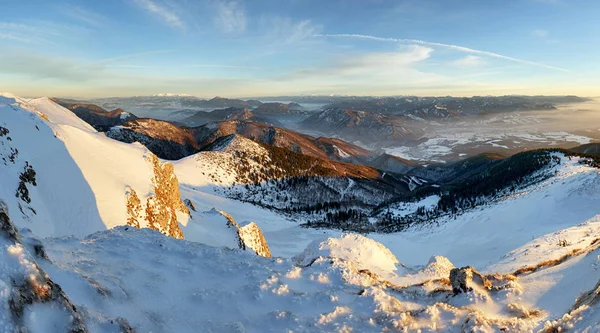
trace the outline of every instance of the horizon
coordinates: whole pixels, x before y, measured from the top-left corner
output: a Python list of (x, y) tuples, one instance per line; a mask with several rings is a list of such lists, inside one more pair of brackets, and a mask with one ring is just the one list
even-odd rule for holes
[(600, 70), (595, 65), (600, 49), (586, 37), (600, 31), (593, 14), (600, 9), (600, 3), (588, 0), (575, 4), (565, 0), (517, 0), (507, 5), (504, 1), (479, 2), (471, 0), (451, 5), (440, 0), (421, 1), (337, 0), (325, 4), (315, 1), (285, 1), (204, 0), (192, 3), (182, 0), (111, 0), (100, 3), (75, 4), (66, 0), (48, 2), (36, 0), (26, 3), (10, 0), (2, 6), (8, 12), (27, 12), (28, 15), (5, 17), (0, 23), (0, 91), (8, 91), (21, 96), (54, 96), (81, 98), (147, 96), (173, 91), (198, 97), (217, 96), (232, 98), (314, 95), (379, 96), (453, 96), (558, 95), (595, 96), (600, 89)]

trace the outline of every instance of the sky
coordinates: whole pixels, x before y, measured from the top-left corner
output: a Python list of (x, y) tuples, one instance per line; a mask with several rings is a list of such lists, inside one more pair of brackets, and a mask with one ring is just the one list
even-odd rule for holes
[(252, 97), (308, 94), (457, 96), (527, 94), (598, 96), (600, 92), (600, 27), (597, 16), (600, 11), (600, 1), (596, 0), (139, 0), (0, 0), (0, 90), (23, 96), (87, 97), (148, 95), (162, 93), (179, 93), (199, 96)]

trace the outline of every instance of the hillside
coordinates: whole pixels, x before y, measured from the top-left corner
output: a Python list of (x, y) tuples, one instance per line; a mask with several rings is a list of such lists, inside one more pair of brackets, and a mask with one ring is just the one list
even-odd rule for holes
[(267, 125), (253, 122), (239, 121), (232, 120), (208, 124), (204, 126), (187, 129), (193, 136), (200, 147), (208, 145), (212, 143), (219, 138), (233, 134), (237, 134), (242, 135), (255, 141), (282, 148), (310, 156), (341, 161), (359, 163), (367, 161), (375, 155), (372, 152), (339, 139), (317, 138), (282, 128)]
[(189, 127), (195, 127), (209, 123), (228, 120), (232, 120), (248, 121), (278, 126), (279, 124), (278, 120), (269, 119), (259, 116), (253, 111), (247, 108), (241, 108), (229, 107), (231, 108), (219, 109), (208, 112), (204, 111), (199, 111), (188, 117), (178, 121), (180, 123)]
[(197, 153), (200, 149), (198, 145), (190, 133), (179, 127), (168, 122), (146, 118), (127, 121), (120, 126), (112, 127), (106, 132), (106, 136), (122, 142), (128, 143), (139, 142), (145, 146), (160, 158), (170, 160), (176, 160)]
[(111, 111), (108, 111), (94, 104), (87, 104), (74, 101), (52, 98), (52, 101), (70, 110), (80, 118), (92, 126), (99, 131), (105, 131), (114, 126), (118, 126), (129, 120), (132, 120), (138, 118), (136, 116), (119, 108), (117, 108)]
[(600, 155), (600, 143), (588, 143), (590, 144), (586, 144), (582, 145), (569, 149), (571, 151), (578, 153), (592, 155)]
[(339, 108), (330, 108), (317, 113), (302, 121), (299, 125), (305, 130), (319, 132), (326, 136), (338, 136), (348, 141), (359, 141), (368, 144), (384, 145), (392, 142), (399, 143), (413, 141), (419, 139), (421, 135), (421, 131), (415, 128), (406, 127), (406, 121), (402, 118), (387, 114), (370, 112)]

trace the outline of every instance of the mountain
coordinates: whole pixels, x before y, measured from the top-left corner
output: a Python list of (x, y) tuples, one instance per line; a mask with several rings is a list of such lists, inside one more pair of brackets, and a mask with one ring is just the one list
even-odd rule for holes
[(591, 155), (600, 155), (600, 143), (588, 143), (590, 144), (586, 144), (571, 148), (569, 150), (574, 152), (579, 153)]
[(493, 113), (520, 111), (556, 109), (557, 104), (576, 103), (587, 101), (587, 99), (574, 96), (512, 96), (490, 96), (458, 97), (419, 97), (415, 96), (399, 97), (344, 98), (328, 105), (327, 108), (333, 108), (359, 110), (374, 113), (392, 114), (418, 120), (430, 120), (454, 118), (464, 116), (472, 116)]
[[(0, 325), (5, 331), (52, 332), (198, 332), (330, 331), (559, 332), (596, 332), (600, 327), (598, 260), (600, 253), (600, 164), (597, 158), (557, 149), (525, 152), (506, 158), (487, 155), (465, 162), (464, 169), (478, 169), (437, 182), (411, 175), (411, 182), (429, 184), (411, 189), (400, 179), (368, 167), (324, 160), (256, 142), (235, 134), (215, 140), (210, 149), (171, 163), (162, 161), (139, 144), (125, 144), (103, 135), (69, 111), (46, 98), (28, 100), (0, 93), (0, 287)], [(392, 215), (399, 224), (373, 231)], [(368, 233), (347, 232), (359, 222)], [(399, 218), (411, 215), (429, 216), (419, 221)], [(395, 226), (403, 232), (390, 232)]]
[(270, 115), (281, 115), (289, 113), (293, 114), (303, 112), (303, 107), (299, 104), (295, 103), (291, 103), (285, 104), (287, 103), (273, 102), (261, 103), (257, 108), (253, 110), (256, 114), (265, 116)]
[(186, 99), (182, 101), (182, 106), (186, 107), (205, 108), (210, 108), (214, 109), (234, 107), (235, 108), (254, 108), (259, 106), (263, 103), (257, 100), (250, 100), (232, 99), (220, 97), (217, 96), (209, 100), (193, 99)]
[(383, 153), (379, 156), (370, 162), (369, 165), (378, 169), (391, 172), (400, 173), (404, 174), (420, 165), (413, 161), (408, 160), (395, 156)]
[(203, 111), (199, 111), (190, 116), (178, 121), (178, 123), (191, 127), (200, 126), (208, 123), (227, 120), (236, 120), (249, 121), (278, 126), (279, 122), (258, 116), (254, 112), (247, 108), (242, 108), (230, 107), (230, 108), (214, 110), (209, 112)]
[(372, 143), (380, 145), (391, 143), (407, 142), (419, 139), (421, 135), (422, 131), (418, 129), (405, 127), (405, 119), (387, 114), (369, 112), (338, 108), (330, 108), (315, 114), (300, 123), (301, 128), (308, 131), (314, 131), (322, 133), (326, 136), (338, 136), (349, 141), (358, 141), (369, 144)]
[(492, 166), (502, 161), (506, 156), (494, 153), (482, 153), (456, 162), (445, 164), (432, 164), (419, 168), (414, 168), (408, 172), (409, 174), (443, 183), (450, 181), (460, 181), (480, 172), (488, 170)]
[(122, 142), (130, 143), (137, 142), (141, 143), (160, 158), (170, 160), (176, 160), (196, 153), (200, 150), (196, 142), (190, 133), (179, 127), (168, 122), (158, 120), (141, 118), (141, 119), (130, 120), (119, 126), (113, 127), (106, 132), (106, 136)]
[(118, 126), (129, 120), (136, 119), (136, 116), (119, 108), (115, 109), (111, 111), (107, 111), (99, 106), (92, 104), (87, 104), (53, 98), (52, 101), (70, 110), (77, 115), (77, 116), (91, 125), (98, 131), (105, 131), (114, 126)]
[(219, 138), (233, 134), (239, 134), (256, 141), (282, 148), (306, 155), (322, 158), (348, 162), (360, 163), (370, 159), (375, 155), (372, 152), (338, 139), (322, 138), (317, 138), (281, 128), (259, 123), (236, 120), (231, 120), (208, 124), (194, 128), (187, 129), (194, 137), (200, 147), (210, 144)]

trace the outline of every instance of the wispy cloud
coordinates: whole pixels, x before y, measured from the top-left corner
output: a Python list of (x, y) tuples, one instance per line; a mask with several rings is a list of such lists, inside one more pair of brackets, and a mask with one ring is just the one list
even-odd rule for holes
[(5, 39), (30, 44), (53, 44), (51, 41), (52, 37), (61, 35), (52, 29), (46, 29), (36, 26), (19, 23), (9, 22), (0, 22), (0, 39)]
[(452, 66), (453, 65), (457, 67), (475, 67), (483, 65), (485, 62), (483, 58), (475, 55), (468, 55), (464, 57), (463, 57), (452, 62)]
[(536, 29), (531, 32), (531, 35), (534, 37), (544, 38), (548, 36), (549, 34), (547, 30), (540, 29)]
[(101, 27), (107, 19), (106, 17), (90, 10), (79, 6), (71, 5), (65, 5), (64, 9), (64, 13), (69, 17), (73, 19), (94, 27)]
[(185, 30), (186, 26), (184, 21), (176, 12), (172, 7), (154, 0), (133, 0), (137, 5), (161, 19), (164, 23), (173, 28)]
[(526, 65), (544, 68), (554, 70), (565, 72), (570, 72), (569, 70), (562, 68), (512, 57), (507, 56), (491, 52), (473, 49), (457, 45), (448, 44), (411, 39), (406, 39), (388, 38), (358, 34), (321, 34), (314, 37), (348, 38), (353, 38), (378, 41), (384, 42), (403, 43), (422, 45), (433, 47), (437, 47), (449, 49), (471, 54), (476, 55), (500, 59)]
[(236, 65), (218, 64), (194, 64), (188, 67), (205, 68), (214, 68), (233, 69), (261, 69), (261, 67), (253, 66)]
[(296, 21), (289, 18), (277, 17), (266, 17), (261, 20), (262, 22), (263, 28), (266, 32), (266, 38), (275, 41), (279, 44), (293, 44), (310, 38), (317, 34), (322, 30), (322, 26), (314, 23), (310, 20), (306, 20)]
[(238, 34), (246, 31), (247, 21), (245, 9), (240, 2), (232, 0), (220, 0), (215, 2), (216, 14), (214, 19), (216, 24), (224, 33), (231, 34)]
[(418, 72), (414, 67), (419, 63), (429, 59), (434, 50), (432, 48), (418, 45), (411, 45), (402, 48), (395, 52), (374, 52), (363, 54), (356, 54), (352, 55), (346, 54), (335, 58), (328, 64), (298, 71), (289, 75), (282, 77), (283, 80), (292, 79), (301, 79), (313, 81), (322, 81), (338, 80), (350, 83), (347, 79), (356, 78), (362, 79), (354, 82), (358, 84), (364, 84), (366, 80), (370, 80), (381, 81), (382, 79), (389, 80), (396, 83), (405, 79), (410, 75), (411, 79), (427, 76), (432, 77), (427, 73)]

